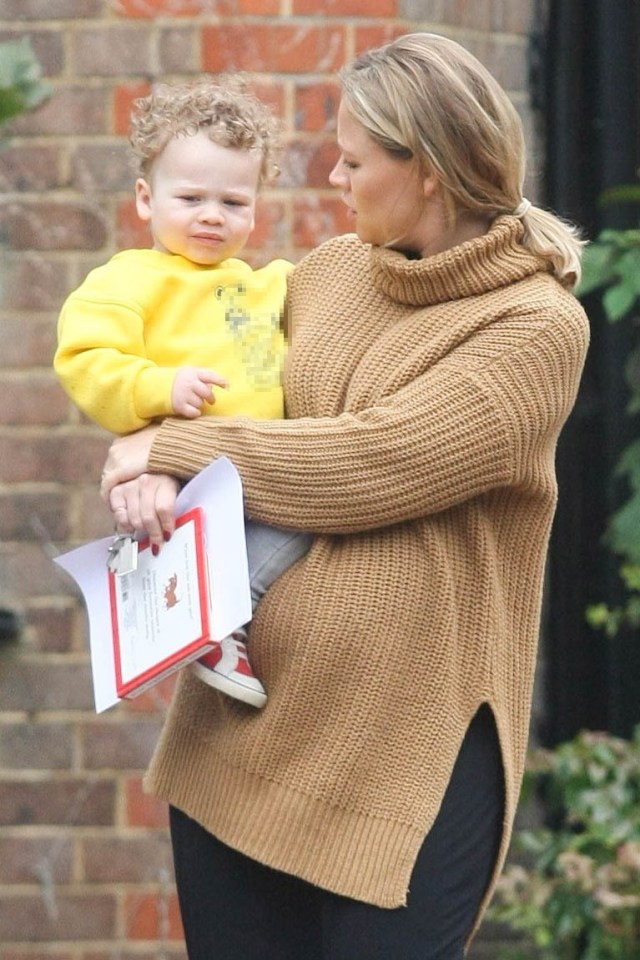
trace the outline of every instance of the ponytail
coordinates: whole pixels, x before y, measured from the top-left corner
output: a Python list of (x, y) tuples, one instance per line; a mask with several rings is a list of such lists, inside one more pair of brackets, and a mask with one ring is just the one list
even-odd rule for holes
[[(577, 285), (581, 276), (581, 257), (586, 241), (581, 238), (579, 228), (563, 220), (549, 211), (531, 204), (523, 200), (513, 213), (522, 220), (524, 228), (523, 245), (531, 252), (547, 260), (550, 265), (552, 273), (565, 288), (572, 291)], [(525, 203), (529, 204), (524, 210), (520, 209)]]

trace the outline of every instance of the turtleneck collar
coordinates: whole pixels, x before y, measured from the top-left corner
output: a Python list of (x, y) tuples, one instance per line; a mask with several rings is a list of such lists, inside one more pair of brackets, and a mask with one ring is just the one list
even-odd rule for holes
[(533, 274), (549, 269), (545, 261), (527, 250), (520, 241), (525, 230), (520, 220), (512, 216), (504, 216), (496, 219), (486, 234), (424, 259), (411, 259), (400, 252), (381, 247), (371, 247), (370, 252), (371, 275), (375, 286), (393, 301), (415, 306), (421, 306), (460, 299), (484, 293), (510, 284)]

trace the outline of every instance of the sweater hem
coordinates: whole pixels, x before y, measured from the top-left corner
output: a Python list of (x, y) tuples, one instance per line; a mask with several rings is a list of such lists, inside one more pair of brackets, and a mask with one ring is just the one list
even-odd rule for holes
[(331, 892), (385, 908), (396, 908), (406, 905), (411, 872), (428, 829), (380, 819), (330, 805), (319, 799), (294, 791), (289, 787), (229, 765), (213, 754), (209, 745), (195, 738), (191, 729), (180, 740), (180, 767), (195, 773), (178, 781), (172, 774), (176, 762), (171, 743), (156, 753), (144, 782), (146, 791), (180, 809), (228, 846), (269, 867), (288, 873)]

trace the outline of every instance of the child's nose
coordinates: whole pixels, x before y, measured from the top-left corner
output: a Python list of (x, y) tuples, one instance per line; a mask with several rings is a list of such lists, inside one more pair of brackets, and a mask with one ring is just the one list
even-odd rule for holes
[(217, 203), (212, 202), (204, 205), (200, 211), (199, 215), (199, 219), (204, 222), (215, 223), (220, 223), (224, 221), (224, 214), (221, 206)]

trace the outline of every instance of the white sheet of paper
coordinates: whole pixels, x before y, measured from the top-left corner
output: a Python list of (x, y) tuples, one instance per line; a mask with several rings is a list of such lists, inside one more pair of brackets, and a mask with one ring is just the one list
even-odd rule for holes
[[(236, 469), (227, 458), (220, 458), (199, 473), (180, 491), (176, 508), (178, 516), (195, 506), (203, 507), (205, 516), (207, 547), (211, 584), (211, 631), (214, 639), (221, 639), (251, 619), (251, 603), (247, 563), (241, 480)], [(116, 687), (107, 568), (108, 549), (113, 537), (108, 537), (87, 544), (58, 557), (55, 562), (75, 580), (83, 595), (89, 618), (90, 649), (96, 712), (100, 713), (119, 702)]]

